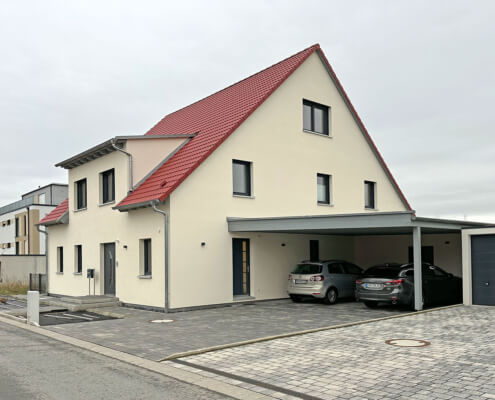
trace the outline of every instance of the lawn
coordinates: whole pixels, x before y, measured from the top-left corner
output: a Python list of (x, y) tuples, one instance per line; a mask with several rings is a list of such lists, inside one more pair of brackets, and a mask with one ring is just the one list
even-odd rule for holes
[(0, 295), (9, 295), (26, 294), (29, 288), (29, 284), (27, 282), (17, 281), (6, 281), (4, 282), (0, 282)]

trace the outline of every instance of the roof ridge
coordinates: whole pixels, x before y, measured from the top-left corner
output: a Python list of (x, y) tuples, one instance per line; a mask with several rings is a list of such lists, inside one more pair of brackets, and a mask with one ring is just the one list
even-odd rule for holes
[(286, 61), (291, 58), (296, 56), (311, 49), (316, 50), (320, 49), (319, 42), (312, 45), (287, 57), (282, 60), (275, 63), (259, 71), (248, 76), (217, 91), (208, 95), (174, 111), (166, 115), (161, 119), (152, 127), (144, 134), (146, 135), (162, 122), (166, 118), (200, 102), (226, 90), (244, 81), (264, 72), (269, 69), (278, 65)]

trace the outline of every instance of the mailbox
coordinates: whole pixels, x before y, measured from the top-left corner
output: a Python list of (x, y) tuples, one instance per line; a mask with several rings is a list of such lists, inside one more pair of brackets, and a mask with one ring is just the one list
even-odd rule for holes
[(95, 270), (93, 269), (87, 269), (87, 278), (94, 278), (94, 274)]

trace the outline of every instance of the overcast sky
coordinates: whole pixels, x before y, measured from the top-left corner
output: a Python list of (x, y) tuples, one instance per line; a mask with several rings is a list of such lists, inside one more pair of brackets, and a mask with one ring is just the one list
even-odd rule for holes
[(452, 217), (495, 221), (495, 19), (495, 1), (307, 1), (124, 1), (1, 1), (0, 10), (0, 205), (15, 201), (22, 193), (51, 182), (66, 182), (66, 171), (52, 165), (115, 135), (143, 134), (166, 114), (220, 89), (315, 43), (319, 42), (352, 101), (412, 206), (422, 216)]

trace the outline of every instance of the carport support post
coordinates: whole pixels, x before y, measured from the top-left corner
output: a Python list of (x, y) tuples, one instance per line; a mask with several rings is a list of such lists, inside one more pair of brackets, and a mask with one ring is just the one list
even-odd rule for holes
[(422, 279), (422, 270), (421, 247), (421, 229), (418, 225), (413, 228), (413, 250), (414, 272), (414, 307), (417, 312), (423, 309)]

